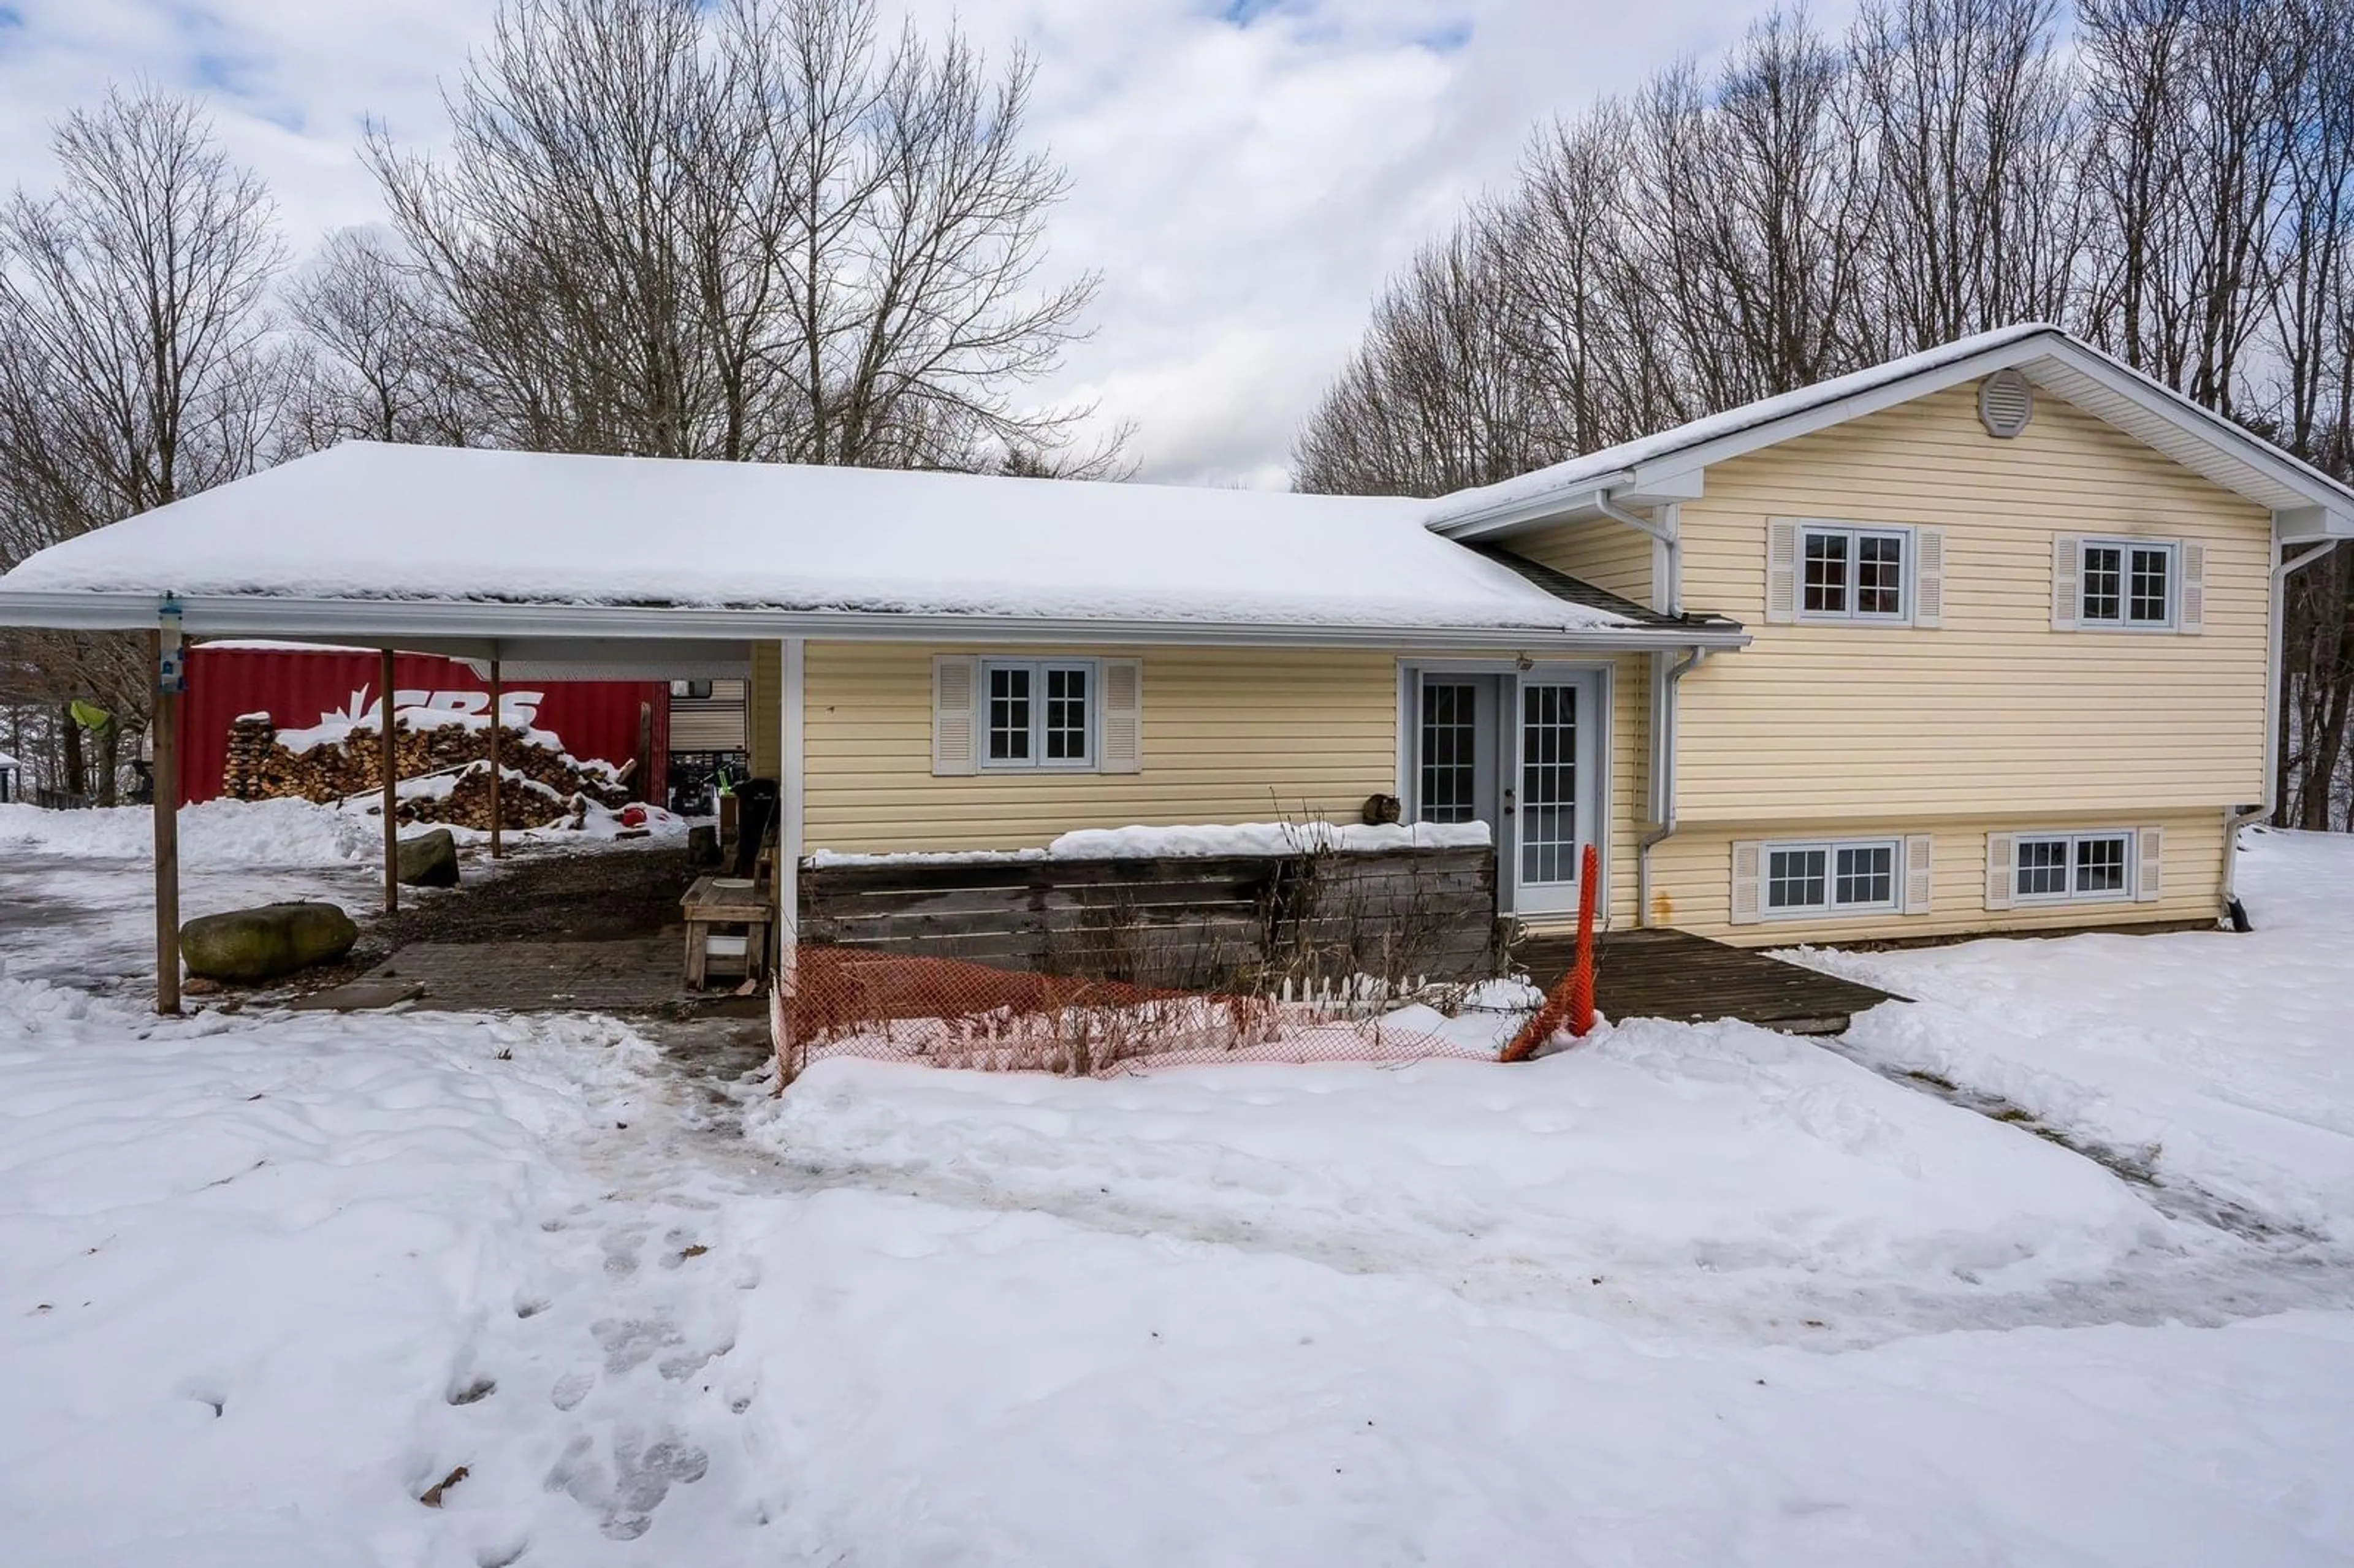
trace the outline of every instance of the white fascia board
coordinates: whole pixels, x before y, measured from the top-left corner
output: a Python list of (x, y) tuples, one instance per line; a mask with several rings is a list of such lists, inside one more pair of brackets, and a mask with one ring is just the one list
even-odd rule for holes
[(2274, 514), (2274, 545), (2281, 547), (2354, 539), (2354, 509), (2343, 510), (2317, 506), (2276, 511)]
[(1638, 465), (1623, 487), (1614, 487), (1609, 498), (1621, 504), (1653, 505), (1685, 503), (1704, 498), (1706, 466), (1691, 464), (1680, 454), (1675, 457)]
[[(648, 607), (541, 605), (470, 601), (276, 599), (260, 596), (188, 596), (176, 599), (187, 631), (206, 637), (264, 636), (408, 649), (447, 649), (461, 658), (487, 658), (494, 647), (525, 660), (532, 642), (637, 639), (687, 644), (801, 636), (819, 640), (990, 643), (1552, 651), (1587, 652), (1695, 647), (1736, 649), (1751, 641), (1740, 627), (1474, 627), (1263, 623)], [(0, 625), (128, 630), (154, 628), (163, 599), (148, 595), (39, 591), (0, 594)]]
[[(2314, 538), (2350, 536), (2335, 531), (2354, 517), (2354, 491), (2138, 372), (2083, 345), (2055, 329), (2029, 334), (1968, 355), (1907, 374), (1857, 392), (1660, 453), (1628, 471), (1575, 482), (1559, 492), (1532, 497), (1435, 526), (1434, 531), (1458, 540), (1522, 530), (1537, 522), (1568, 521), (1593, 514), (1595, 492), (1606, 493), (1620, 503), (1648, 498), (1696, 499), (1706, 468), (1753, 451), (1803, 437), (1970, 382), (1999, 369), (2017, 366), (2031, 375), (2040, 361), (2092, 380), (2311, 503), (2316, 510), (2335, 518), (2331, 532), (2314, 534)], [(1693, 487), (1689, 496), (1673, 493), (1679, 483)]]
[(1525, 498), (1431, 525), (1431, 531), (1459, 543), (1502, 538), (1545, 526), (1598, 517), (1600, 499), (1635, 477), (1623, 471), (1596, 481), (1585, 482), (1562, 492)]
[(2083, 376), (2103, 383), (2113, 391), (2256, 471), (2263, 477), (2309, 500), (2317, 510), (2342, 512), (2354, 508), (2354, 493), (2305, 462), (2143, 374), (2063, 337), (2036, 339), (1993, 352), (2026, 367), (2038, 359), (2050, 359)]

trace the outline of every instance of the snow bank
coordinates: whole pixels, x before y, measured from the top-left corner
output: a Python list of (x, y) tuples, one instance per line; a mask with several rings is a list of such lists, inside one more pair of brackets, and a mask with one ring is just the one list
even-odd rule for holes
[[(836, 1188), (769, 1215), (759, 1309), (745, 1311), (731, 1360), (761, 1369), (745, 1441), (761, 1456), (758, 1553), (703, 1561), (975, 1563), (1075, 1568), (1112, 1564), (1725, 1564), (1761, 1568), (1978, 1568), (1995, 1563), (2167, 1568), (2307, 1568), (2354, 1545), (2354, 1503), (2341, 1479), (2354, 1461), (2354, 1317), (2307, 1313), (2207, 1331), (2180, 1327), (1942, 1334), (1841, 1354), (1730, 1345), (1465, 1301), (1431, 1276), (1344, 1248), (1308, 1259), (1233, 1221), (1187, 1230), (1142, 1221), (1126, 1202), (1143, 1172), (1123, 1161), (1093, 1218), (1028, 1213), (1014, 1196), (972, 1202)], [(1182, 1128), (1138, 1146), (1142, 1158), (1181, 1160)], [(1257, 1214), (1282, 1214), (1285, 1194), (1265, 1192)]]
[[(1214, 1068), (1108, 1084), (836, 1061), (820, 1062), (780, 1099), (754, 1110), (753, 1138), (805, 1169), (954, 1198), (1214, 1236), (1248, 1234), (1288, 1252), (1466, 1280), (1484, 1295), (1607, 1311), (1645, 1293), (1644, 1281), (1705, 1271), (1698, 1291), (1722, 1320), (1788, 1317), (1808, 1296), (1872, 1284), (1968, 1299), (2098, 1277), (2135, 1253), (2174, 1246), (2170, 1225), (2094, 1164), (1903, 1088), (1814, 1045), (1745, 1026), (1637, 1022), (1603, 1031), (1580, 1048), (1519, 1068), (1432, 1061), (1409, 1068)], [(1511, 1021), (1484, 1014), (1486, 1026), (1509, 1034)]]
[[(254, 801), (216, 800), (182, 808), (177, 820), (183, 870), (331, 866), (378, 858), (382, 852), (381, 830), (376, 820), (360, 813), (292, 799)], [(49, 811), (24, 804), (0, 804), (0, 850), (82, 859), (152, 859), (153, 813), (147, 806)]]
[(1012, 851), (917, 852), (878, 853), (816, 850), (808, 859), (816, 866), (984, 863), (1055, 860), (1206, 856), (1287, 855), (1317, 851), (1359, 852), (1479, 847), (1491, 843), (1490, 831), (1487, 823), (1378, 825), (1312, 821), (1129, 827), (1067, 832), (1043, 847)]
[(2354, 838), (2267, 832), (2249, 836), (2239, 885), (2258, 929), (2253, 934), (2094, 935), (1873, 953), (1801, 951), (1787, 956), (1921, 999), (1916, 1005), (1887, 1004), (1857, 1019), (1847, 1038), (1871, 1055), (2000, 1097), (2059, 1128), (2149, 1161), (2161, 1175), (2184, 1180), (2281, 1222), (2344, 1238), (2354, 1237), (2354, 1026), (2348, 1022), (2349, 976), (2354, 976)]

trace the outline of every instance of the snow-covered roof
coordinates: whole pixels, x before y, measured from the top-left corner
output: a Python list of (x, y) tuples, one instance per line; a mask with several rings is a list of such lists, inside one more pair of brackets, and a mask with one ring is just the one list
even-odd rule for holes
[(2052, 324), (2029, 323), (1991, 331), (1730, 409), (1500, 482), (1444, 496), (1432, 505), (1430, 526), (1459, 538), (1505, 531), (1600, 491), (1637, 493), (1692, 469), (2013, 365), (2042, 387), (2221, 484), (2274, 509), (2315, 507), (2329, 514), (2316, 528), (2354, 535), (2354, 493), (2332, 478)]
[(648, 606), (1136, 620), (1575, 630), (1629, 626), (1627, 617), (1553, 596), (1514, 571), (1427, 531), (1427, 501), (816, 467), (542, 454), (348, 442), (43, 550), (0, 579), (0, 589), (260, 597), (311, 600), (463, 600), (573, 606)]
[(4, 753), (0, 753), (0, 769), (13, 768), (18, 766), (17, 760), (13, 757)]

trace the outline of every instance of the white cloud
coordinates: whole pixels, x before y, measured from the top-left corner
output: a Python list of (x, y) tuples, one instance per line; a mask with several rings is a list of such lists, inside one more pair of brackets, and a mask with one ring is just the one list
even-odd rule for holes
[[(1073, 194), (1055, 219), (1052, 267), (1103, 274), (1094, 339), (1076, 348), (1048, 395), (1095, 400), (1104, 421), (1133, 420), (1143, 478), (1182, 482), (1279, 483), (1296, 429), (1356, 340), (1371, 295), (1420, 241), (1443, 229), (1469, 196), (1508, 180), (1532, 123), (1638, 79), (1680, 53), (1712, 53), (1759, 8), (1740, 0), (1665, 0), (1608, 7), (1501, 0), (908, 0), (907, 9), (928, 26), (955, 19), (994, 57), (1025, 42), (1039, 63), (1032, 130), (1070, 170)], [(489, 0), (221, 0), (204, 5), (138, 0), (0, 0), (0, 181), (46, 179), (45, 122), (118, 82), (143, 79), (207, 94), (228, 145), (270, 183), (298, 250), (330, 228), (379, 216), (375, 187), (354, 152), (366, 117), (383, 118), (404, 138), (430, 143), (441, 126), (437, 91), (489, 29)]]

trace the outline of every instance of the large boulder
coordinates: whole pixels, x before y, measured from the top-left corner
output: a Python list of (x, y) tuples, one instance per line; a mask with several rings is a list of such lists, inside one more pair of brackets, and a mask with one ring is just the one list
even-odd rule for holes
[(198, 977), (241, 983), (261, 982), (343, 958), (359, 937), (357, 926), (339, 906), (322, 903), (286, 903), (200, 917), (184, 924), (180, 932), (183, 960), (190, 973)]
[(454, 837), (447, 828), (441, 828), (399, 841), (395, 869), (401, 885), (444, 887), (457, 885), (460, 880), (459, 860)]

